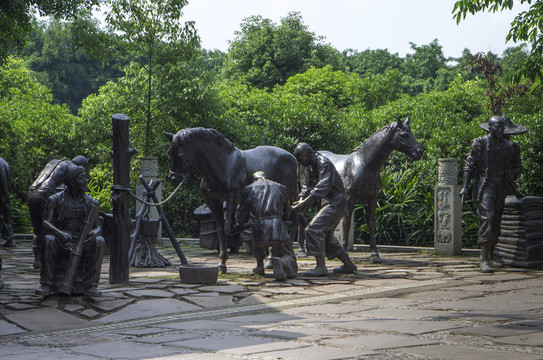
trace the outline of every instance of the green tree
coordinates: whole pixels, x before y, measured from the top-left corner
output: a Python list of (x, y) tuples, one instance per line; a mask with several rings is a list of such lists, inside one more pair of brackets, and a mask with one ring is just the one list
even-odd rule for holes
[(342, 71), (333, 71), (332, 67), (328, 65), (320, 69), (312, 68), (302, 74), (298, 74), (288, 79), (282, 90), (288, 92), (303, 95), (317, 94), (321, 93), (331, 100), (338, 109), (343, 109), (351, 105), (358, 104), (367, 109), (372, 109), (383, 105), (389, 101), (397, 99), (400, 92), (399, 84), (400, 76), (398, 71), (388, 71), (384, 74), (377, 74), (369, 73), (362, 77), (355, 73), (346, 73)]
[[(519, 0), (520, 4), (530, 4), (529, 9), (518, 14), (512, 23), (508, 34), (505, 41), (522, 42), (528, 42), (531, 46), (531, 50), (529, 56), (524, 60), (522, 68), (517, 71), (515, 78), (515, 82), (520, 82), (521, 78), (525, 77), (531, 80), (536, 85), (543, 81), (543, 29), (541, 25), (543, 16), (543, 1), (535, 0)], [(511, 10), (514, 4), (513, 0), (460, 0), (455, 2), (453, 10), (453, 17), (457, 23), (465, 19), (468, 13), (473, 14), (486, 11), (491, 12), (495, 12), (507, 10)]]
[(10, 165), (12, 173), (11, 182), (12, 215), (15, 228), (25, 232), (29, 230), (29, 223), (28, 214), (24, 204), (29, 185), (47, 162), (47, 156), (54, 154), (67, 157), (75, 157), (78, 146), (73, 135), (78, 125), (78, 118), (71, 115), (68, 107), (51, 103), (53, 98), (49, 89), (37, 81), (34, 73), (28, 69), (22, 60), (9, 57), (0, 68), (0, 140), (0, 156), (6, 160)]
[(42, 82), (51, 89), (56, 103), (68, 105), (75, 115), (81, 104), (82, 100), (90, 94), (96, 92), (98, 88), (108, 81), (120, 77), (122, 73), (110, 64), (103, 64), (98, 60), (89, 58), (82, 49), (77, 47), (72, 37), (72, 23), (51, 19), (34, 23), (34, 29), (31, 34), (30, 41), (20, 55), (26, 55), (26, 60), (32, 70), (36, 71)]
[(32, 18), (33, 10), (36, 8), (41, 16), (53, 16), (57, 18), (71, 18), (75, 17), (78, 10), (83, 9), (92, 9), (95, 5), (99, 4), (102, 0), (8, 0), (6, 1), (0, 1), (0, 64), (5, 60), (8, 55), (16, 50), (20, 50), (24, 45), (32, 29)]
[(336, 52), (328, 45), (322, 44), (322, 38), (309, 31), (307, 26), (303, 24), (301, 15), (296, 12), (291, 12), (286, 17), (282, 18), (279, 25), (261, 16), (252, 16), (245, 19), (241, 26), (241, 30), (236, 32), (236, 37), (231, 43), (228, 52), (228, 60), (225, 65), (225, 73), (228, 77), (240, 79), (257, 88), (266, 88), (270, 89), (277, 84), (283, 85), (288, 78), (298, 73), (304, 72), (311, 66), (323, 66), (327, 64), (329, 59), (333, 62), (338, 60)]
[(352, 49), (348, 49), (342, 52), (342, 63), (347, 71), (355, 72), (362, 76), (368, 73), (379, 74), (384, 74), (387, 70), (400, 69), (404, 60), (396, 53), (393, 54), (389, 53), (387, 49), (370, 50), (370, 49), (360, 52)]
[(152, 124), (159, 120), (154, 116), (156, 112), (157, 95), (156, 88), (165, 82), (180, 81), (170, 77), (170, 72), (180, 62), (189, 60), (196, 54), (199, 47), (199, 38), (192, 22), (183, 22), (181, 18), (183, 14), (182, 9), (187, 4), (187, 0), (111, 0), (106, 3), (111, 8), (105, 19), (107, 31), (103, 32), (87, 19), (77, 25), (84, 46), (96, 56), (103, 60), (107, 60), (112, 55), (120, 57), (132, 64), (125, 69), (127, 76), (137, 78), (145, 77), (145, 86), (141, 88), (141, 81), (131, 82), (138, 85), (132, 95), (144, 100), (132, 112), (132, 118), (136, 126), (142, 126), (145, 137), (144, 151), (145, 156), (150, 156), (150, 142), (154, 135)]
[(432, 90), (436, 87), (435, 82), (438, 77), (439, 71), (447, 68), (446, 64), (447, 60), (443, 55), (442, 46), (438, 44), (438, 40), (434, 39), (430, 44), (419, 46), (411, 42), (411, 49), (415, 52), (406, 55), (405, 60), (402, 65), (402, 83), (403, 91), (412, 96), (422, 92)]

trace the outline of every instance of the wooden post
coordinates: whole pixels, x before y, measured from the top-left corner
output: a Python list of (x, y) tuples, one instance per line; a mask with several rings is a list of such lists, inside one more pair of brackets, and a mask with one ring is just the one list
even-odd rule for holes
[(129, 199), (130, 181), (129, 177), (130, 171), (130, 159), (137, 151), (129, 148), (129, 119), (126, 115), (120, 114), (115, 114), (112, 116), (113, 136), (113, 181), (114, 185), (112, 189), (113, 223), (113, 230), (110, 257), (110, 261), (109, 280), (111, 284), (127, 283), (129, 279), (129, 254), (131, 226), (131, 220), (129, 210)]

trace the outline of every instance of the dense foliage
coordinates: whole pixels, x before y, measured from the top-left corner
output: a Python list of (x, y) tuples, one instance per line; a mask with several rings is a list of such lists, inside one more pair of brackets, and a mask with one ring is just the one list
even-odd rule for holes
[(53, 16), (56, 18), (74, 18), (79, 10), (84, 9), (91, 9), (102, 0), (2, 0), (0, 3), (0, 62), (1, 65), (11, 53), (21, 49), (24, 45), (32, 29), (32, 14), (36, 11), (42, 16)]
[[(48, 23), (37, 27), (30, 44), (15, 58), (10, 58), (0, 71), (0, 154), (13, 168), (14, 221), (22, 232), (29, 221), (24, 205), (27, 187), (51, 155), (71, 157), (81, 153), (90, 159), (89, 186), (93, 196), (100, 200), (104, 211), (109, 211), (112, 180), (111, 147), (111, 114), (124, 113), (131, 118), (130, 146), (141, 151), (131, 164), (134, 188), (139, 165), (138, 159), (146, 147), (159, 158), (160, 175), (164, 179), (169, 169), (168, 142), (161, 134), (195, 126), (212, 127), (221, 132), (241, 150), (266, 144), (292, 151), (298, 142), (304, 141), (316, 148), (347, 154), (375, 132), (397, 118), (410, 116), (412, 131), (426, 152), (422, 160), (415, 162), (398, 153), (393, 153), (382, 171), (383, 189), (379, 195), (377, 214), (377, 243), (429, 246), (433, 243), (433, 193), (437, 178), (437, 158), (455, 158), (459, 160), (459, 177), (473, 138), (485, 135), (479, 126), (494, 113), (499, 99), (499, 111), (531, 130), (526, 134), (512, 139), (521, 145), (524, 170), (518, 186), (525, 195), (543, 196), (542, 172), (543, 122), (540, 115), (543, 94), (528, 81), (512, 82), (530, 54), (524, 45), (508, 49), (500, 56), (490, 53), (473, 55), (466, 49), (459, 58), (446, 60), (437, 39), (426, 45), (411, 44), (412, 52), (403, 58), (386, 50), (337, 51), (308, 30), (299, 13), (291, 13), (277, 24), (258, 16), (245, 19), (226, 53), (200, 49), (194, 27), (165, 19), (148, 23), (152, 10), (141, 14), (140, 23), (122, 22), (124, 10), (136, 14), (154, 1), (126, 0), (118, 3), (126, 7), (110, 14), (111, 31), (102, 33), (88, 13), (72, 24)], [(198, 226), (192, 212), (204, 202), (198, 187), (198, 173), (194, 171), (182, 190), (164, 209), (179, 236), (196, 236)], [(87, 87), (102, 83), (98, 90), (93, 89), (77, 108), (78, 116), (73, 116), (67, 106), (54, 103), (63, 102), (60, 89), (73, 87), (69, 81), (83, 66), (92, 69)], [(477, 222), (472, 203), (464, 207), (464, 246), (475, 246)], [(360, 207), (355, 214), (357, 242), (364, 242), (368, 237), (363, 211)], [(101, 72), (90, 56), (100, 53), (124, 71), (115, 75), (107, 65)], [(128, 26), (137, 26), (147, 40), (122, 38)], [(72, 73), (62, 77), (53, 60), (57, 54), (63, 68)], [(169, 4), (182, 7), (185, 0), (170, 0)], [(169, 38), (168, 32), (175, 28), (179, 39)], [(164, 194), (169, 194), (173, 188), (165, 182)], [(154, 47), (145, 47), (147, 41), (155, 43)], [(498, 71), (489, 74), (490, 64)], [(97, 37), (81, 36), (86, 32)], [(530, 91), (508, 91), (516, 88)]]
[[(530, 54), (523, 60), (521, 69), (514, 75), (517, 81), (525, 77), (537, 84), (543, 82), (543, 29), (542, 25), (543, 11), (543, 1), (537, 0), (519, 0), (518, 3), (522, 4), (526, 3), (530, 5), (528, 10), (520, 12), (511, 24), (511, 28), (506, 38), (507, 41), (513, 40), (515, 42), (528, 42), (531, 47)], [(473, 14), (486, 11), (493, 12), (508, 10), (513, 9), (514, 0), (460, 0), (455, 3), (453, 11), (454, 17), (458, 23), (466, 17), (468, 13)]]

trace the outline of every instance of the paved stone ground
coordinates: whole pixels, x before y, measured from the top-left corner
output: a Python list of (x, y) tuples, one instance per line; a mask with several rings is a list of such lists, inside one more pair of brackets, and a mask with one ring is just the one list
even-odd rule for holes
[[(178, 261), (172, 248), (163, 247), (159, 250), (175, 265), (164, 268), (131, 268), (129, 284), (111, 286), (108, 282), (108, 256), (104, 261), (100, 286), (103, 297), (61, 296), (41, 297), (33, 294), (39, 283), (39, 273), (31, 267), (32, 258), (30, 241), (19, 240), (17, 248), (0, 250), (4, 263), (2, 275), (7, 287), (0, 291), (0, 359), (214, 359), (469, 359), (543, 359), (543, 270), (504, 268), (493, 274), (479, 274), (476, 257), (443, 258), (423, 253), (382, 253), (383, 265), (369, 264), (367, 252), (350, 253), (359, 266), (358, 274), (312, 278), (299, 277), (282, 282), (251, 274), (255, 261), (245, 253), (232, 255), (228, 261), (229, 274), (220, 276), (214, 285), (191, 285), (179, 283)], [(190, 263), (216, 265), (217, 253), (184, 245), (184, 250)], [(300, 273), (314, 267), (313, 259), (299, 259)], [(338, 262), (328, 261), (329, 269)]]

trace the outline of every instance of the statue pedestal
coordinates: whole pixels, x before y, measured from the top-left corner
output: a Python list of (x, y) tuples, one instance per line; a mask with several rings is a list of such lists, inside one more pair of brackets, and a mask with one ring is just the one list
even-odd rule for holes
[[(152, 180), (156, 181), (158, 177), (158, 157), (142, 157), (140, 160), (140, 176), (141, 174), (148, 184)], [(148, 212), (148, 219), (151, 220), (159, 219), (160, 217), (158, 212), (157, 207), (151, 206)], [(143, 198), (143, 194), (145, 190), (144, 186), (138, 180), (136, 187), (136, 194), (139, 198)], [(162, 184), (160, 184), (155, 192), (159, 202), (162, 200)], [(157, 237), (159, 241), (162, 237), (162, 225), (159, 220), (159, 224), (157, 232)], [(140, 201), (136, 201), (136, 214), (138, 213), (142, 205)]]
[(438, 159), (439, 169), (439, 183), (435, 188), (434, 227), (434, 241), (435, 253), (438, 255), (449, 256), (460, 255), (462, 250), (462, 209), (461, 200), (458, 194), (461, 189), (461, 185), (457, 185), (458, 164), (456, 159)]
[(501, 226), (501, 235), (494, 251), (494, 258), (498, 261), (506, 265), (527, 268), (539, 267), (543, 265), (543, 198), (539, 197), (528, 197), (518, 198), (514, 196), (506, 196), (505, 205)]

